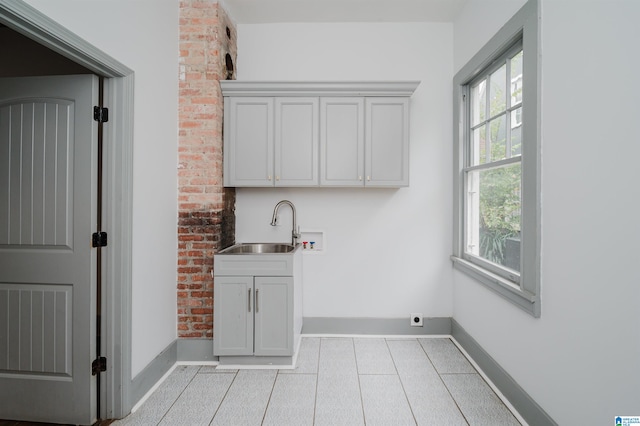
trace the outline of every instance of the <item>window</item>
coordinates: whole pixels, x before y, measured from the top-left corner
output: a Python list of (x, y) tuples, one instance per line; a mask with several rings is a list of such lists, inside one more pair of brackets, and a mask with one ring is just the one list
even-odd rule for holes
[(520, 277), (521, 185), (522, 107), (523, 55), (522, 44), (518, 42), (476, 78), (466, 86), (463, 94), (465, 113), (469, 118), (465, 127), (464, 148), (467, 153), (462, 171), (465, 189), (465, 227), (463, 257), (505, 278), (517, 283)]
[(540, 265), (539, 117), (538, 86), (538, 8), (536, 0), (530, 0), (481, 50), (454, 78), (454, 147), (456, 163), (454, 180), (456, 223), (453, 259), (455, 268), (463, 271), (536, 317), (540, 315), (539, 269)]

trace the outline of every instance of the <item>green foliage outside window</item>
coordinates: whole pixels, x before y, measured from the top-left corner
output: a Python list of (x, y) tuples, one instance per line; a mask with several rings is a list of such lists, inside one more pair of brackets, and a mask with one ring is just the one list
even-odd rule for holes
[[(510, 165), (481, 171), (479, 194), (480, 214), (480, 256), (488, 260), (501, 265), (506, 265), (506, 239), (511, 238), (519, 238), (520, 232), (521, 197), (521, 163), (510, 164)], [(493, 162), (505, 157), (506, 135), (504, 128), (507, 120), (497, 119), (490, 122), (491, 156)], [(513, 141), (512, 150), (515, 148), (519, 150), (520, 141)]]
[(521, 168), (519, 163), (506, 167), (491, 169), (483, 172), (480, 182), (480, 256), (499, 265), (506, 265), (506, 239), (520, 236), (520, 212), (521, 208), (520, 191)]

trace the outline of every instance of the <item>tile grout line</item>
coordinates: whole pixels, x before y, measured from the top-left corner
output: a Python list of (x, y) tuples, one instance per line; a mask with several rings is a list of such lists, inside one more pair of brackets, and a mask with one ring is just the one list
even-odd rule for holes
[[(414, 410), (409, 400), (402, 378), (399, 373), (397, 367), (396, 361), (388, 345), (388, 341), (385, 337), (384, 341), (392, 361), (397, 376), (400, 383), (412, 416), (414, 420), (415, 425), (418, 425), (418, 422), (414, 412)], [(416, 341), (417, 343), (417, 339), (413, 339)]]
[(280, 370), (278, 369), (277, 368), (276, 372), (271, 389), (267, 403), (265, 407), (261, 422), (260, 424), (263, 425), (266, 418), (266, 415), (269, 409), (269, 406), (271, 402), (271, 398), (272, 398), (275, 387), (275, 385), (280, 374)]
[(184, 387), (179, 393), (165, 412), (160, 419), (156, 424), (156, 426), (160, 425), (164, 419), (174, 406), (185, 391), (195, 378), (202, 367), (203, 366), (199, 366), (197, 370), (188, 382)]
[(211, 425), (219, 411), (219, 410), (227, 396), (231, 388), (237, 377), (239, 370), (234, 373), (234, 377), (233, 379), (227, 388), (225, 392), (223, 397), (221, 398), (220, 402), (213, 415), (209, 423), (209, 425)]
[(435, 366), (425, 347), (420, 343), (419, 339), (417, 339), (419, 345), (422, 350), (425, 354), (429, 363), (431, 364), (439, 379), (456, 406), (461, 415), (467, 424), (470, 425), (470, 422), (456, 399), (451, 392), (451, 391), (447, 385), (444, 381), (441, 374)]
[(353, 336), (351, 339), (350, 337), (354, 360), (356, 365), (356, 373), (358, 385), (358, 389), (360, 397), (361, 409), (363, 422), (365, 426), (366, 426), (367, 422), (365, 410), (364, 406), (365, 406), (362, 394), (362, 388), (360, 380), (360, 375), (358, 369), (358, 363), (355, 348), (355, 342)]
[(316, 375), (315, 373), (316, 379), (315, 391), (314, 400), (313, 415), (312, 422), (312, 426), (315, 426), (317, 407), (318, 387), (320, 371), (319, 370), (322, 339), (318, 339), (319, 341), (317, 355), (318, 353), (317, 362), (315, 367)]
[(154, 384), (132, 408), (129, 414), (130, 415), (134, 413), (140, 409), (146, 402), (159, 388), (175, 370), (179, 364), (174, 363), (162, 377)]
[(522, 426), (528, 426), (528, 424), (524, 418), (520, 414), (506, 397), (489, 378), (480, 367), (466, 351), (457, 341), (452, 335), (449, 338), (476, 371), (479, 376), (483, 379), (507, 409)]

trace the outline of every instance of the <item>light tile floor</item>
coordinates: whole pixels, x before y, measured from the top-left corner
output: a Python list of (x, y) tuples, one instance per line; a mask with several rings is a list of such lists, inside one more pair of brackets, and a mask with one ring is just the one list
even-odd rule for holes
[(449, 338), (324, 338), (304, 337), (301, 343), (296, 370), (223, 370), (210, 366), (178, 366), (138, 410), (113, 425), (209, 425), (346, 426), (369, 425), (401, 426), (406, 425), (479, 425), (495, 426), (521, 425)]

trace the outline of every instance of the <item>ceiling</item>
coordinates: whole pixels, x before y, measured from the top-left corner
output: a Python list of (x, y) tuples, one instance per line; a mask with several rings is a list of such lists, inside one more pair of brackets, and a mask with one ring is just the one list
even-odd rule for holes
[(468, 0), (220, 0), (237, 24), (300, 22), (442, 22), (452, 22)]

